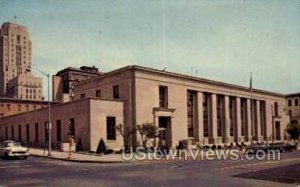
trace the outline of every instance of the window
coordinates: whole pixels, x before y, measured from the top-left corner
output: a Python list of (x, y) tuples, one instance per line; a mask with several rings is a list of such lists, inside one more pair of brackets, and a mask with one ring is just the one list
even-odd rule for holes
[(100, 99), (101, 95), (101, 90), (96, 90), (96, 97), (99, 97)]
[(26, 111), (29, 111), (29, 106), (28, 105), (24, 106), (26, 107)]
[(7, 110), (10, 111), (10, 104), (7, 104)]
[(203, 93), (203, 135), (204, 137), (208, 137), (209, 135), (209, 115), (210, 107), (209, 103), (211, 99), (211, 95), (208, 93)]
[(107, 140), (116, 140), (116, 132), (115, 128), (116, 122), (116, 118), (114, 117), (107, 117), (106, 123), (107, 125)]
[(58, 142), (62, 141), (61, 140), (61, 120), (57, 120), (56, 123), (56, 137)]
[(120, 98), (119, 91), (119, 85), (115, 85), (114, 87), (113, 85), (113, 98), (115, 99), (119, 99)]
[(75, 119), (73, 118), (72, 117), (69, 121), (69, 135), (73, 136), (75, 139)]
[(168, 87), (166, 86), (159, 86), (159, 107), (162, 108), (168, 108)]
[(292, 104), (292, 102), (289, 98), (288, 102), (288, 106), (291, 106)]
[(295, 106), (298, 106), (298, 99), (295, 99)]
[(85, 98), (85, 94), (81, 94), (81, 99)]
[(289, 116), (292, 117), (292, 110), (289, 110)]
[(21, 130), (21, 125), (19, 125), (18, 128), (18, 140), (21, 141), (22, 141), (22, 130), (21, 132), (22, 128)]
[(47, 120), (44, 124), (45, 134), (45, 141), (47, 142), (49, 137), (48, 130), (48, 122)]
[(14, 126), (12, 126), (11, 129), (11, 139), (14, 140)]
[(197, 92), (189, 90), (187, 92), (187, 119), (188, 133), (188, 137), (194, 137), (194, 128), (195, 108), (195, 104), (196, 104), (195, 100), (197, 93)]
[(38, 133), (39, 130), (38, 123), (35, 123), (35, 142), (38, 142), (39, 140), (39, 131)]
[(274, 108), (275, 114), (274, 112), (275, 116), (278, 116), (278, 103), (276, 101), (274, 104)]
[(5, 127), (5, 139), (8, 140), (8, 129), (9, 128)]
[(21, 111), (21, 105), (19, 103), (18, 107), (18, 111)]
[(26, 127), (26, 142), (29, 143), (30, 137), (30, 133), (29, 124), (27, 124)]

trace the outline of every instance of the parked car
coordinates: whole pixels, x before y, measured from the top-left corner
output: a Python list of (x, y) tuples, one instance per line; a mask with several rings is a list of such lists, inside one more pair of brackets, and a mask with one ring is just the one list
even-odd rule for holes
[(20, 143), (12, 140), (7, 140), (3, 142), (1, 142), (0, 147), (0, 156), (3, 156), (7, 158), (10, 157), (18, 157), (22, 158), (27, 159), (29, 155), (28, 148), (24, 147), (22, 147)]

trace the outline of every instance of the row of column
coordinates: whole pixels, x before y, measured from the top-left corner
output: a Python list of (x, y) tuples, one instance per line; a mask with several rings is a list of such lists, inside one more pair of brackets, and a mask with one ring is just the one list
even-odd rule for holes
[[(198, 139), (199, 139), (200, 144), (204, 144), (211, 143), (216, 144), (236, 142), (241, 142), (252, 141), (253, 136), (252, 135), (252, 130), (256, 140), (261, 141), (263, 140), (261, 128), (262, 128), (261, 120), (261, 115), (260, 100), (254, 100), (253, 105), (253, 115), (251, 112), (251, 99), (246, 98), (246, 108), (245, 115), (243, 115), (245, 121), (244, 128), (244, 135), (242, 135), (241, 98), (237, 97), (234, 97), (235, 102), (233, 102), (234, 112), (232, 119), (233, 127), (233, 136), (230, 136), (230, 96), (222, 95), (224, 98), (224, 115), (222, 125), (222, 137), (218, 136), (217, 131), (217, 94), (210, 93), (209, 112), (208, 133), (208, 137), (204, 137), (203, 109), (203, 94), (205, 93), (198, 92), (197, 97), (197, 114), (198, 128), (198, 132), (194, 133), (199, 135)], [(252, 127), (252, 118), (254, 122)], [(267, 117), (264, 114), (262, 117)], [(266, 111), (263, 112), (266, 114)]]

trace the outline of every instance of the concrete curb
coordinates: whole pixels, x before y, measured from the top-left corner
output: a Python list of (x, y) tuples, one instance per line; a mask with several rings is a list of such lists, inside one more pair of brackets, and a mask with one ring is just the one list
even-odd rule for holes
[(30, 156), (38, 157), (42, 158), (46, 158), (55, 160), (66, 161), (71, 162), (86, 163), (112, 163), (110, 164), (115, 163), (120, 163), (118, 164), (127, 163), (132, 163), (129, 161), (107, 161), (91, 160), (79, 160), (71, 159), (63, 158), (51, 157), (40, 155), (34, 154), (30, 154)]

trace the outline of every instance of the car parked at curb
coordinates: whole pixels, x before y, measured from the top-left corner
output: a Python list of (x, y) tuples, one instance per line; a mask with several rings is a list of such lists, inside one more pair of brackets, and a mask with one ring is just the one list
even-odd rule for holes
[(22, 145), (18, 142), (11, 140), (7, 140), (2, 142), (1, 141), (0, 148), (0, 156), (7, 158), (14, 157), (22, 158), (27, 159), (29, 155), (29, 151), (28, 148), (21, 146)]

